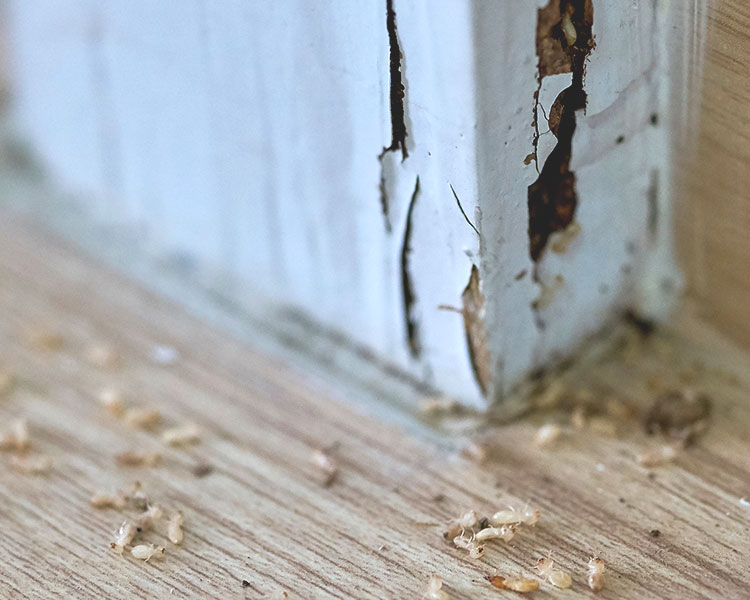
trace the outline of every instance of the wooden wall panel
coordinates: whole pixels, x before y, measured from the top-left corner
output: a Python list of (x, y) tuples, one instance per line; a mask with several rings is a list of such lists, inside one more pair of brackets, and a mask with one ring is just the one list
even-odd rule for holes
[[(750, 274), (747, 267), (750, 260), (750, 6), (743, 0), (712, 0), (707, 6), (705, 51), (702, 68), (697, 64), (693, 70), (703, 76), (702, 91), (687, 98), (686, 115), (698, 104), (700, 121), (695, 130), (686, 132), (697, 137), (678, 156), (677, 168), (678, 212), (678, 240), (686, 276), (688, 294), (695, 300), (701, 315), (736, 340), (746, 345), (750, 344)], [(699, 46), (701, 41), (686, 37), (686, 45)]]

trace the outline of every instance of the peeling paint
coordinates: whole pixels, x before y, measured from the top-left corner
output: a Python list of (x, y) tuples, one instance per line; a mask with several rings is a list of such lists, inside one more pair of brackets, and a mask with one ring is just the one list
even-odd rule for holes
[(467, 345), (470, 360), (475, 379), (483, 395), (487, 396), (491, 375), (491, 358), (487, 343), (487, 337), (484, 322), (484, 297), (481, 291), (481, 282), (479, 272), (476, 266), (472, 265), (471, 275), (468, 283), (462, 294), (463, 307), (462, 312), (464, 322)]
[(400, 257), (402, 289), (403, 309), (407, 342), (411, 355), (416, 358), (421, 354), (421, 346), (419, 338), (418, 324), (414, 313), (415, 293), (409, 267), (409, 255), (411, 251), (410, 243), (411, 241), (413, 212), (420, 189), (419, 177), (417, 176), (415, 186), (408, 208)]
[[(540, 259), (552, 233), (567, 228), (573, 221), (577, 204), (576, 182), (575, 175), (570, 169), (572, 140), (576, 127), (576, 111), (586, 108), (587, 96), (584, 88), (585, 66), (586, 60), (594, 45), (592, 34), (593, 16), (593, 6), (591, 0), (550, 0), (547, 6), (538, 10), (537, 46), (539, 87), (544, 76), (557, 73), (572, 72), (572, 84), (561, 92), (550, 111), (549, 120), (550, 129), (558, 141), (541, 170), (539, 177), (528, 189), (529, 231), (529, 249), (531, 258), (536, 262)], [(538, 125), (539, 89), (534, 98), (534, 125), (535, 129), (534, 152), (538, 150)], [(575, 29), (576, 36), (562, 30), (564, 20)]]

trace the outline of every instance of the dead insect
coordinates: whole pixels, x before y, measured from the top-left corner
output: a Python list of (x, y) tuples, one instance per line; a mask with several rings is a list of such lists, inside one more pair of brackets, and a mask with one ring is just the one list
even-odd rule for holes
[(568, 46), (572, 46), (576, 43), (578, 35), (574, 24), (572, 20), (572, 16), (575, 9), (573, 4), (569, 4), (566, 10), (562, 16), (561, 24), (561, 28)]
[(184, 521), (184, 516), (182, 511), (178, 511), (170, 517), (168, 528), (168, 537), (173, 544), (181, 544), (183, 540), (183, 533), (182, 528)]
[(520, 573), (517, 577), (488, 576), (484, 577), (495, 587), (499, 589), (506, 589), (522, 593), (534, 591), (539, 589), (539, 583), (537, 580), (526, 578)]
[(474, 539), (478, 542), (482, 542), (493, 539), (501, 539), (506, 542), (510, 542), (515, 537), (516, 531), (515, 525), (504, 525), (500, 527), (489, 527), (482, 529), (475, 534)]
[(427, 583), (423, 597), (427, 600), (450, 600), (450, 596), (442, 589), (443, 585), (442, 577), (436, 575), (432, 575)]
[(114, 457), (118, 467), (155, 467), (161, 460), (161, 454), (154, 452), (147, 454), (138, 454), (134, 452), (121, 452)]
[(539, 519), (541, 512), (537, 509), (531, 509), (526, 507), (522, 510), (518, 510), (514, 508), (510, 507), (507, 509), (496, 512), (490, 519), (493, 526), (516, 524), (523, 524), (529, 526), (535, 526)]
[(485, 547), (476, 540), (475, 536), (467, 537), (463, 535), (458, 536), (453, 539), (453, 544), (457, 547), (468, 551), (470, 558), (474, 559), (478, 559), (482, 557), (484, 553)]
[(554, 562), (549, 558), (540, 558), (537, 564), (536, 568), (540, 576), (556, 587), (561, 588), (568, 588), (572, 586), (572, 577), (566, 572), (554, 569)]
[(140, 481), (135, 481), (129, 491), (120, 493), (126, 502), (131, 505), (137, 510), (146, 511), (150, 504), (149, 499), (143, 490)]
[(138, 531), (138, 527), (132, 521), (125, 520), (118, 529), (115, 535), (116, 536), (114, 541), (109, 544), (112, 550), (119, 554), (123, 553), (124, 548), (130, 544)]
[(180, 446), (200, 443), (201, 430), (195, 423), (187, 423), (182, 425), (165, 430), (162, 434), (162, 440), (167, 444), (171, 446)]
[(562, 429), (559, 424), (546, 424), (538, 429), (534, 439), (534, 445), (541, 448), (551, 445), (561, 437)]
[(107, 409), (110, 414), (116, 417), (121, 417), (124, 411), (124, 406), (121, 394), (119, 391), (113, 388), (106, 388), (97, 393), (97, 399), (102, 406)]
[(319, 470), (323, 477), (323, 483), (324, 487), (330, 486), (333, 482), (338, 472), (338, 463), (324, 450), (317, 449), (312, 452), (311, 456), (311, 460), (314, 466)]
[(95, 493), (90, 499), (91, 506), (98, 509), (103, 509), (112, 508), (120, 510), (124, 508), (126, 504), (125, 499), (120, 495), (110, 495), (99, 493)]
[(12, 421), (8, 431), (0, 435), (0, 450), (16, 452), (22, 452), (28, 450), (31, 444), (29, 434), (27, 420), (22, 418)]
[(443, 532), (443, 536), (446, 541), (451, 541), (458, 536), (463, 534), (467, 530), (472, 530), (478, 523), (478, 518), (476, 513), (474, 510), (470, 510), (459, 517), (448, 522), (446, 530)]
[(147, 430), (155, 428), (161, 420), (161, 415), (158, 411), (154, 410), (137, 407), (125, 410), (124, 419), (127, 424), (134, 427)]
[(121, 467), (152, 467), (158, 464), (161, 459), (161, 455), (157, 453), (138, 454), (130, 451), (126, 451), (118, 454), (115, 457), (116, 464)]
[(160, 546), (155, 546), (152, 544), (142, 544), (133, 547), (130, 552), (134, 558), (146, 561), (146, 562), (155, 557), (160, 558), (164, 557), (166, 551), (164, 547)]
[(50, 457), (41, 455), (30, 456), (28, 455), (19, 456), (18, 454), (11, 457), (11, 466), (20, 472), (39, 475), (48, 473), (50, 470), (52, 465), (52, 461)]
[(163, 509), (157, 505), (149, 505), (144, 513), (135, 520), (135, 523), (139, 529), (139, 531), (146, 531), (152, 529), (154, 526), (154, 522), (160, 519), (163, 514)]
[(588, 576), (587, 580), (589, 588), (593, 591), (597, 592), (604, 588), (604, 581), (605, 563), (601, 558), (593, 557), (588, 562)]

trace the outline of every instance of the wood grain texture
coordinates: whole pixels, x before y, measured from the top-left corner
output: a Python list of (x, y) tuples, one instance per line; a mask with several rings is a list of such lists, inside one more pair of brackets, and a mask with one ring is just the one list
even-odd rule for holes
[[(444, 442), (440, 445), (350, 410), (349, 395), (356, 394), (218, 333), (39, 230), (3, 212), (0, 227), (0, 365), (16, 375), (15, 389), (0, 401), (0, 424), (22, 415), (29, 419), (35, 448), (54, 457), (53, 472), (42, 478), (13, 472), (7, 455), (0, 453), (0, 595), (4, 598), (265, 598), (286, 589), (292, 598), (417, 598), (430, 573), (441, 574), (453, 599), (494, 598), (509, 594), (488, 588), (483, 575), (529, 569), (547, 551), (575, 578), (573, 593), (544, 585), (534, 598), (589, 597), (583, 578), (585, 561), (595, 553), (606, 560), (609, 577), (600, 598), (742, 598), (750, 585), (746, 562), (750, 511), (738, 498), (750, 495), (750, 465), (746, 437), (750, 416), (746, 381), (726, 374), (746, 367), (745, 355), (702, 351), (680, 337), (659, 339), (644, 345), (626, 361), (603, 360), (592, 365), (578, 383), (643, 403), (654, 397), (645, 382), (656, 375), (666, 386), (688, 377), (713, 396), (715, 407), (709, 432), (674, 464), (648, 472), (632, 458), (647, 442), (639, 427), (629, 426), (619, 439), (580, 434), (565, 439), (553, 450), (533, 449), (531, 439), (543, 416), (499, 428), (475, 419), (443, 422)], [(87, 504), (91, 493), (126, 486), (136, 478), (164, 507), (185, 510), (185, 541), (181, 547), (167, 546), (166, 560), (146, 564), (114, 555), (107, 546), (122, 517), (117, 511), (96, 511)], [(471, 507), (485, 514), (507, 503), (523, 504), (528, 500), (541, 509), (541, 522), (508, 545), (490, 546), (480, 562), (443, 543), (440, 524)], [(116, 385), (136, 403), (157, 406), (169, 423), (192, 419), (206, 429), (202, 443), (187, 450), (165, 449), (157, 435), (129, 430), (102, 410), (93, 397), (105, 385)], [(322, 487), (310, 460), (312, 450), (333, 445), (341, 470), (331, 487)], [(164, 452), (164, 465), (150, 470), (116, 468), (113, 455), (128, 449)], [(469, 431), (491, 447), (491, 456), (482, 466), (458, 456), (455, 450)], [(108, 343), (117, 349), (120, 364), (111, 370), (90, 365), (83, 357), (90, 343)], [(29, 328), (60, 332), (65, 343), (59, 351), (40, 351), (24, 341)], [(154, 365), (147, 356), (154, 344), (173, 344), (181, 356), (173, 366)], [(190, 469), (201, 462), (213, 466), (211, 474), (197, 479)], [(149, 534), (148, 541), (167, 542), (161, 535)]]
[(695, 150), (685, 149), (678, 164), (679, 217), (678, 230), (690, 293), (698, 300), (702, 313), (724, 332), (746, 345), (750, 343), (750, 279), (747, 272), (747, 261), (750, 254), (750, 194), (750, 77), (750, 7), (740, 0), (713, 0), (708, 6), (702, 94), (689, 97), (687, 103), (699, 107), (700, 123)]

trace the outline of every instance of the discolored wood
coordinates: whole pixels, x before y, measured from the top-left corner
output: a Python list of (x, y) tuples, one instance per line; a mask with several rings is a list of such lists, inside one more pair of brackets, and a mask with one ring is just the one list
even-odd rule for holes
[[(35, 449), (54, 458), (49, 476), (19, 475), (9, 467), (9, 456), (0, 452), (0, 595), (4, 598), (269, 598), (284, 589), (294, 598), (417, 598), (431, 573), (441, 574), (453, 599), (497, 598), (511, 593), (493, 589), (483, 576), (523, 571), (528, 575), (537, 559), (551, 551), (556, 562), (574, 577), (573, 592), (542, 585), (535, 598), (589, 597), (583, 572), (590, 555), (607, 561), (607, 583), (599, 598), (740, 598), (750, 585), (746, 563), (750, 509), (738, 500), (750, 496), (750, 464), (745, 440), (750, 417), (746, 382), (728, 373), (746, 367), (746, 358), (709, 337), (711, 351), (701, 351), (684, 337), (708, 332), (697, 325), (684, 325), (680, 333), (642, 343), (632, 340), (618, 360), (598, 359), (572, 384), (646, 406), (661, 387), (693, 385), (713, 398), (712, 422), (706, 434), (673, 464), (649, 471), (637, 465), (634, 455), (657, 441), (646, 436), (639, 421), (623, 423), (621, 437), (611, 438), (592, 433), (569, 433), (548, 451), (533, 447), (534, 432), (552, 413), (496, 428), (471, 415), (423, 425), (423, 436), (352, 411), (352, 398), (362, 393), (321, 378), (217, 332), (41, 231), (3, 212), (0, 227), (0, 365), (15, 375), (13, 391), (0, 399), (0, 425), (20, 416), (28, 417)], [(122, 516), (115, 510), (96, 511), (87, 504), (92, 493), (126, 486), (136, 478), (166, 508), (185, 511), (184, 543), (176, 548), (159, 533), (145, 539), (167, 546), (166, 560), (147, 563), (113, 554), (107, 545)], [(489, 545), (483, 560), (474, 561), (442, 541), (440, 524), (472, 507), (484, 515), (509, 503), (521, 506), (528, 501), (542, 511), (537, 527), (523, 530), (510, 545)], [(167, 427), (190, 419), (205, 429), (201, 443), (181, 449), (164, 446), (156, 432), (130, 430), (96, 403), (95, 394), (106, 385), (120, 388), (129, 403), (159, 408)], [(114, 456), (126, 450), (163, 453), (160, 467), (120, 469)], [(316, 449), (326, 449), (338, 463), (338, 476), (326, 488), (310, 459)], [(482, 465), (460, 457), (457, 450), (467, 434), (488, 447), (490, 456)], [(91, 343), (111, 345), (119, 358), (113, 366), (96, 366), (85, 359)], [(63, 346), (48, 349), (27, 343), (28, 330), (59, 332)], [(174, 364), (156, 364), (149, 358), (155, 344), (171, 345), (180, 353)], [(434, 443), (431, 427), (441, 427), (443, 444)]]

